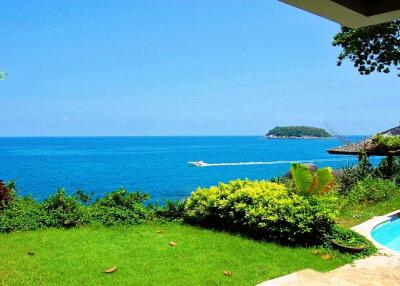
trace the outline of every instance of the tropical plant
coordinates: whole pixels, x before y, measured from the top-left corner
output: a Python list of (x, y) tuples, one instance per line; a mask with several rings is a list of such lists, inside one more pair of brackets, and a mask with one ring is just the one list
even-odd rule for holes
[(368, 167), (366, 168), (364, 164), (359, 164), (361, 165), (353, 166), (349, 165), (345, 166), (338, 170), (338, 175), (336, 179), (338, 183), (338, 191), (340, 195), (346, 196), (359, 181), (368, 177), (372, 177), (375, 172)]
[(315, 173), (311, 172), (307, 166), (300, 164), (292, 163), (291, 168), (291, 172), (293, 180), (295, 185), (302, 195), (318, 194), (319, 195), (329, 192), (332, 189), (334, 180), (332, 169), (329, 167), (318, 169)]

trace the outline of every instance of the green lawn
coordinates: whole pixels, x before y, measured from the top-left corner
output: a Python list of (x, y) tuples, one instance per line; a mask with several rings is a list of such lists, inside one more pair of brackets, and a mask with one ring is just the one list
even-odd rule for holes
[(363, 206), (364, 205), (349, 206), (351, 205), (344, 206), (340, 212), (338, 223), (342, 226), (351, 227), (361, 223), (375, 216), (383, 215), (399, 209), (400, 209), (400, 195), (388, 199), (385, 201)]
[[(352, 261), (350, 256), (337, 254), (330, 260), (323, 260), (317, 255), (312, 254), (310, 248), (292, 248), (280, 246), (272, 243), (259, 242), (233, 235), (172, 223), (164, 224), (147, 224), (130, 227), (102, 228), (85, 227), (66, 230), (62, 229), (41, 230), (0, 235), (0, 285), (149, 285), (254, 285), (265, 280), (284, 275), (300, 269), (310, 268), (320, 271), (327, 271)], [(102, 270), (114, 265), (119, 268), (114, 274), (103, 274)], [(234, 274), (230, 277), (224, 276), (223, 271), (230, 271)], [(173, 247), (169, 246), (169, 241), (176, 241), (177, 246)], [(34, 256), (27, 253), (33, 252)]]

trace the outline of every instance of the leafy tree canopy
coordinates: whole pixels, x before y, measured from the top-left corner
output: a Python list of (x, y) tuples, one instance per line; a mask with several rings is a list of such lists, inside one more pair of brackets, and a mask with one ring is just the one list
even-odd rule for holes
[(342, 27), (339, 33), (334, 36), (333, 46), (338, 46), (343, 49), (338, 58), (338, 65), (339, 67), (346, 58), (353, 62), (361, 75), (368, 75), (374, 71), (388, 73), (392, 67), (399, 71), (398, 75), (400, 78), (400, 69), (399, 65), (400, 61), (400, 19), (392, 22), (371, 26), (354, 29), (346, 27)]
[(0, 70), (0, 80), (4, 80), (5, 79), (7, 74), (4, 72)]

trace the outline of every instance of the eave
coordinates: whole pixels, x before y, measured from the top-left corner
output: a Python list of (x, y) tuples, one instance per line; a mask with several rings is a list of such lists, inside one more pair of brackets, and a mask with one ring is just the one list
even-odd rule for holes
[(400, 0), (278, 0), (280, 1), (320, 16), (329, 19), (347, 27), (356, 28), (389, 22), (395, 20), (400, 19)]

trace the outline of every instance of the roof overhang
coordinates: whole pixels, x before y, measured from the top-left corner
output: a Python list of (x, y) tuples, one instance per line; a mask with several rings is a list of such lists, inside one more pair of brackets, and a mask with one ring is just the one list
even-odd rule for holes
[(278, 0), (280, 1), (296, 7), (305, 10), (336, 22), (344, 26), (352, 28), (356, 28), (378, 24), (392, 21), (400, 18), (400, 0)]

